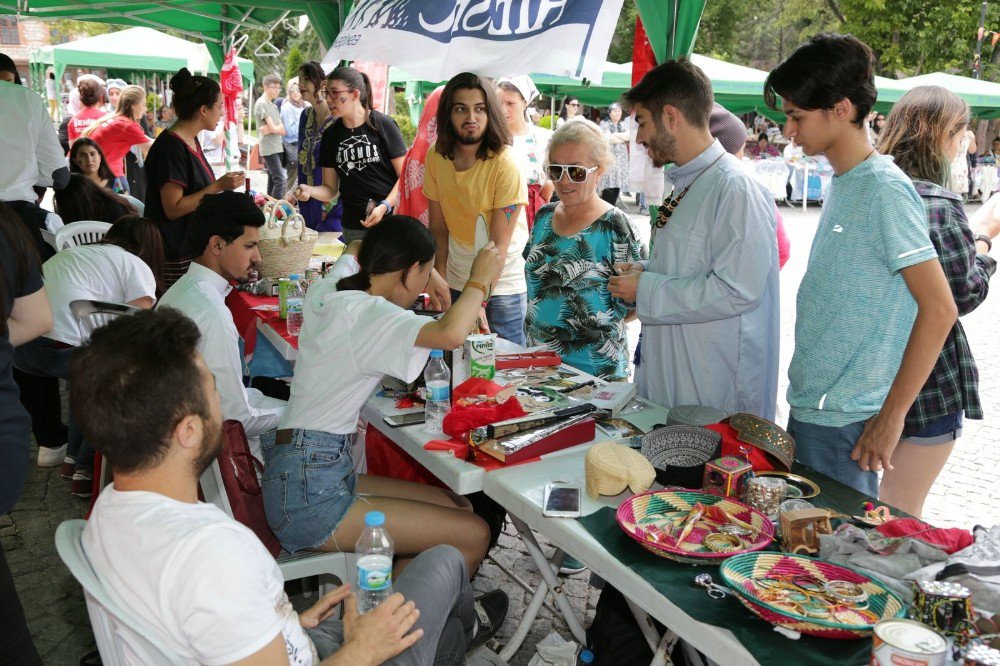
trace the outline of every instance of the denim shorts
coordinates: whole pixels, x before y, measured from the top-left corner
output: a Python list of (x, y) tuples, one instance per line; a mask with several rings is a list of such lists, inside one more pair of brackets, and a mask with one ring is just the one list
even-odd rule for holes
[(902, 439), (909, 444), (924, 446), (932, 446), (954, 442), (961, 436), (963, 421), (963, 411), (958, 411), (935, 419), (926, 424), (922, 429)]
[(879, 479), (877, 472), (860, 470), (856, 461), (850, 459), (850, 454), (863, 432), (866, 421), (860, 421), (840, 427), (823, 426), (799, 421), (790, 417), (786, 432), (796, 441), (795, 459), (803, 464), (837, 481), (872, 497), (878, 497)]
[(292, 553), (321, 546), (327, 542), (355, 501), (356, 476), (353, 471), (351, 452), (353, 435), (334, 434), (319, 431), (294, 429), (289, 443), (277, 444), (272, 437), (262, 438), (262, 445), (265, 467), (261, 481), (266, 515), (269, 525), (283, 548)]

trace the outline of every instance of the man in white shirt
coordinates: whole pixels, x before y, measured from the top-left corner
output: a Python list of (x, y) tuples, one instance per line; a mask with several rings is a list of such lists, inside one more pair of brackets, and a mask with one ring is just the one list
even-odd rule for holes
[(193, 320), (202, 332), (199, 352), (214, 375), (222, 401), (223, 419), (240, 421), (243, 425), (253, 454), (261, 458), (260, 435), (275, 430), (286, 405), (284, 401), (265, 396), (259, 390), (244, 387), (240, 338), (231, 313), (225, 302), (233, 281), (245, 281), (253, 265), (261, 261), (258, 249), (259, 229), (265, 222), (263, 214), (248, 196), (236, 192), (224, 192), (204, 197), (193, 215), (188, 228), (188, 244), (195, 257), (188, 270), (161, 298), (160, 306), (176, 308)]
[[(475, 632), (472, 594), (462, 556), (451, 546), (440, 546), (418, 555), (394, 583), (395, 593), (372, 611), (359, 617), (349, 585), (331, 591), (299, 615), (284, 592), (281, 569), (252, 531), (213, 505), (198, 502), (198, 478), (221, 451), (222, 417), (214, 378), (199, 353), (199, 328), (176, 310), (162, 309), (120, 318), (98, 331), (72, 359), (72, 373), (89, 381), (74, 383), (70, 399), (81, 414), (81, 427), (112, 467), (115, 481), (100, 494), (82, 536), (83, 549), (99, 580), (115, 600), (148, 624), (155, 638), (187, 664), (319, 664), (379, 664), (391, 659), (394, 664), (460, 663)], [(339, 603), (344, 602), (343, 621), (330, 617)]]

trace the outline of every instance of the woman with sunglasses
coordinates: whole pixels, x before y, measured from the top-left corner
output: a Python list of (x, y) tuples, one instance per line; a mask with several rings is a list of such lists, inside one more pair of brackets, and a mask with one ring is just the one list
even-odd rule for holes
[(560, 354), (564, 362), (580, 370), (610, 381), (628, 381), (629, 359), (625, 322), (634, 314), (624, 302), (610, 296), (607, 279), (614, 273), (613, 264), (637, 262), (647, 257), (637, 231), (626, 214), (600, 198), (598, 184), (602, 175), (613, 163), (608, 144), (601, 130), (592, 122), (580, 119), (557, 128), (548, 145), (546, 174), (554, 184), (559, 201), (540, 208), (524, 252), (528, 302), (525, 324), (526, 345), (530, 347), (541, 345)]
[(556, 128), (560, 127), (567, 122), (575, 120), (580, 120), (584, 118), (580, 115), (580, 103), (576, 97), (569, 95), (564, 98), (558, 118), (556, 120)]
[(342, 221), (344, 242), (363, 239), (368, 228), (378, 224), (385, 215), (392, 213), (398, 199), (398, 184), (406, 152), (406, 146), (399, 128), (393, 119), (373, 108), (368, 76), (350, 67), (337, 67), (326, 78), (326, 97), (331, 114), (337, 118), (323, 134), (319, 160), (322, 168), (322, 183), (315, 185), (299, 185), (293, 193), (300, 202), (315, 199), (325, 202), (334, 201), (340, 195), (344, 204)]
[[(322, 185), (323, 171), (320, 161), (321, 140), (323, 134), (334, 122), (336, 118), (331, 112), (326, 100), (325, 75), (319, 61), (309, 61), (300, 66), (298, 79), (302, 100), (309, 104), (301, 113), (298, 125), (298, 149), (296, 185), (292, 188), (293, 193), (299, 185), (310, 186)], [(299, 202), (299, 211), (308, 227), (317, 231), (340, 232), (343, 207), (340, 201), (330, 204), (314, 198)], [(294, 204), (294, 194), (289, 201)]]

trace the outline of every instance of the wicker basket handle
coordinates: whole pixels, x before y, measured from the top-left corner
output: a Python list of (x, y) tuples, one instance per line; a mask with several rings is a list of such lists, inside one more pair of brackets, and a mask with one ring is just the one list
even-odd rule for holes
[(275, 229), (277, 224), (277, 212), (279, 208), (278, 202), (275, 200), (271, 200), (266, 202), (262, 208), (262, 212), (265, 214), (266, 220), (267, 229)]
[(295, 212), (285, 218), (281, 231), (281, 240), (284, 246), (288, 246), (289, 242), (287, 235), (289, 227), (299, 229), (298, 240), (305, 241), (306, 227), (304, 219), (299, 213)]

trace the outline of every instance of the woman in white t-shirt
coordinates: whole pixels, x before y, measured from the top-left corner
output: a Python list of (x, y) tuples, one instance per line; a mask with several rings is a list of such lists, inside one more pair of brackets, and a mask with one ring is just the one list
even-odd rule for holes
[(534, 125), (528, 120), (527, 106), (540, 95), (529, 76), (521, 75), (499, 79), (497, 86), (497, 91), (513, 140), (514, 153), (527, 179), (528, 187), (528, 201), (525, 211), (529, 232), (533, 226), (535, 215), (540, 208), (550, 201), (554, 187), (552, 182), (546, 177), (543, 165), (552, 131)]
[[(163, 261), (163, 245), (157, 226), (148, 219), (136, 216), (125, 216), (115, 222), (101, 241), (93, 244), (71, 247), (56, 253), (42, 266), (46, 289), (53, 313), (54, 325), (50, 333), (15, 349), (14, 365), (23, 372), (42, 377), (69, 378), (68, 362), (73, 350), (85, 342), (87, 337), (70, 309), (73, 300), (92, 300), (126, 304), (146, 309), (151, 308), (156, 301)], [(85, 444), (70, 410), (68, 443), (61, 475), (73, 479), (72, 494), (84, 497), (90, 497), (93, 465), (93, 450)]]
[(396, 574), (421, 551), (439, 544), (450, 544), (463, 552), (471, 578), (487, 550), (490, 534), (487, 524), (472, 512), (468, 501), (444, 489), (394, 479), (354, 474), (350, 447), (362, 406), (385, 374), (410, 383), (421, 374), (432, 349), (456, 349), (476, 325), (479, 308), (501, 267), (498, 251), (491, 242), (477, 255), (464, 290), (440, 320), (428, 319), (406, 309), (427, 286), (436, 250), (435, 238), (416, 218), (392, 214), (370, 229), (364, 241), (353, 241), (328, 276), (308, 289), (290, 398), (273, 443), (262, 441), (266, 469), (261, 480), (268, 522), (285, 550), (351, 551), (364, 526), (365, 513), (375, 510), (385, 512), (387, 530), (395, 542)]

